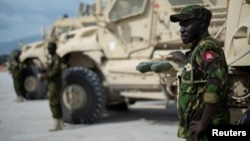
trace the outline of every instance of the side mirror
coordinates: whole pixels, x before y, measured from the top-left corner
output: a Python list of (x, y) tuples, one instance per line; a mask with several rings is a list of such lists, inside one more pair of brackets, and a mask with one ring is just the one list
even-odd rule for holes
[(22, 49), (22, 48), (24, 45), (23, 41), (19, 41), (18, 44), (20, 49)]
[(102, 0), (97, 0), (95, 4), (96, 4), (95, 7), (95, 14), (99, 16), (102, 15)]
[(41, 36), (44, 41), (46, 37), (46, 33), (45, 26), (41, 26)]

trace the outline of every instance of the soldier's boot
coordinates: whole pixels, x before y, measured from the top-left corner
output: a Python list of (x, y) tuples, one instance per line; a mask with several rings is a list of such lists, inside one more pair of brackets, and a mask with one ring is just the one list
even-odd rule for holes
[(25, 99), (21, 96), (18, 96), (16, 100), (14, 101), (19, 102), (23, 102), (24, 100)]
[(60, 118), (60, 123), (61, 127), (65, 127), (64, 121), (61, 119)]
[(60, 119), (54, 119), (54, 127), (48, 130), (50, 131), (50, 132), (62, 130), (61, 121)]

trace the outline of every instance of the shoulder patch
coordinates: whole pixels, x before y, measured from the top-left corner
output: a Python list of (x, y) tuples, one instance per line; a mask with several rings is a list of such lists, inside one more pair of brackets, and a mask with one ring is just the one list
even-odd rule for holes
[(202, 59), (205, 61), (209, 61), (214, 60), (215, 56), (215, 53), (212, 51), (205, 51), (202, 56)]

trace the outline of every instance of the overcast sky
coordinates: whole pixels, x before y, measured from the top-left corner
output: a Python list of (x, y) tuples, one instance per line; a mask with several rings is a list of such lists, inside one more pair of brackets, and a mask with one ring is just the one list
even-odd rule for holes
[(10, 41), (11, 40), (40, 34), (41, 25), (45, 25), (47, 31), (50, 26), (56, 18), (58, 18), (67, 13), (71, 17), (76, 16), (79, 4), (81, 2), (92, 4), (95, 0), (0, 0), (0, 42)]

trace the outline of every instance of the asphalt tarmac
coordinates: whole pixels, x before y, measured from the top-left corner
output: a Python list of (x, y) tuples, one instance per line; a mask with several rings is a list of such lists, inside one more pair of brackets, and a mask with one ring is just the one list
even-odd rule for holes
[(48, 132), (48, 129), (52, 126), (53, 122), (47, 99), (39, 100), (25, 100), (24, 102), (20, 103), (15, 102), (16, 96), (13, 87), (12, 78), (8, 72), (0, 72), (0, 141), (74, 141), (183, 141), (185, 140), (177, 137), (177, 113), (175, 103), (169, 103), (166, 108), (165, 101), (143, 101), (129, 106), (129, 111), (105, 111), (102, 118), (93, 124), (88, 125), (84, 124), (79, 124), (75, 125), (66, 123), (63, 130), (55, 132)]

